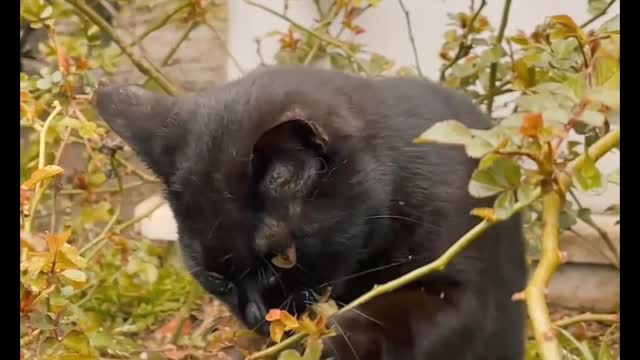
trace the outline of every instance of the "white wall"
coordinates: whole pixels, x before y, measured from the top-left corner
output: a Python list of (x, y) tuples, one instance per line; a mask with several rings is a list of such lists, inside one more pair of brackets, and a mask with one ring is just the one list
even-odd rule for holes
[[(422, 71), (428, 78), (437, 79), (441, 62), (438, 55), (449, 20), (446, 14), (461, 11), (468, 11), (469, 0), (403, 0), (411, 15), (412, 25)], [(414, 58), (407, 32), (404, 14), (397, 0), (382, 0), (380, 5), (364, 14), (358, 21), (367, 31), (359, 37), (359, 42), (366, 44), (369, 49), (394, 59), (399, 66), (414, 65)], [(289, 26), (286, 22), (260, 9), (247, 5), (243, 0), (229, 0), (229, 13), (228, 47), (245, 70), (255, 68), (259, 63), (259, 58), (256, 52), (255, 38), (260, 37), (273, 30), (285, 30)], [(587, 11), (587, 0), (512, 0), (510, 18), (506, 31), (507, 35), (521, 29), (529, 33), (547, 17), (560, 14), (571, 15), (577, 23), (581, 23), (590, 17)], [(317, 15), (315, 6), (311, 0), (289, 0), (288, 16), (301, 24), (310, 24)], [(597, 197), (582, 196), (584, 204), (598, 211), (619, 200), (619, 188), (610, 184), (605, 194)], [(493, 26), (497, 28), (501, 18), (504, 1), (489, 0), (483, 13), (488, 17)], [(262, 40), (262, 54), (266, 61), (271, 62), (279, 44), (275, 38)], [(619, 154), (611, 154), (600, 161), (598, 165), (605, 174), (619, 168)], [(262, 4), (281, 13), (284, 7), (284, 0), (257, 0)], [(234, 63), (229, 60), (227, 68), (228, 79), (234, 79), (241, 75)], [(610, 10), (610, 14), (619, 13), (619, 1)], [(597, 26), (608, 18), (604, 16), (591, 26)]]

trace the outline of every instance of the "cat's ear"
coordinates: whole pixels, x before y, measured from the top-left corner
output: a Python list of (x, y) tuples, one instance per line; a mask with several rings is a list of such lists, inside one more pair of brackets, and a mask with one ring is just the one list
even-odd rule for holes
[(255, 144), (253, 150), (254, 156), (268, 156), (276, 150), (295, 147), (303, 147), (313, 151), (320, 155), (325, 154), (329, 143), (329, 139), (323, 129), (313, 122), (301, 119), (293, 119), (280, 122), (263, 133)]
[(177, 111), (177, 99), (172, 97), (154, 93), (136, 85), (125, 85), (105, 87), (97, 90), (95, 101), (96, 107), (100, 115), (113, 130), (117, 134), (132, 147), (135, 152), (149, 165), (154, 172), (162, 177), (169, 177), (174, 170), (176, 146), (181, 139), (184, 132), (181, 126), (175, 126)]

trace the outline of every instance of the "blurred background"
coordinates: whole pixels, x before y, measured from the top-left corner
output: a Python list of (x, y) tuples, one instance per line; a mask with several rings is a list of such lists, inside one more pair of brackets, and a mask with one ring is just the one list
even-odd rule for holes
[[(553, 16), (565, 15), (586, 34), (617, 31), (617, 65), (619, 70), (619, 1), (344, 0), (229, 1), (185, 0), (21, 0), (21, 260), (21, 357), (26, 358), (139, 358), (143, 359), (226, 358), (219, 350), (232, 346), (248, 346), (252, 338), (217, 300), (205, 294), (183, 269), (176, 252), (177, 229), (170, 210), (162, 199), (160, 182), (106, 126), (92, 108), (91, 97), (98, 82), (142, 84), (155, 91), (179, 95), (229, 82), (262, 65), (293, 64), (334, 68), (367, 76), (421, 76), (467, 92), (495, 119), (507, 118), (517, 111), (518, 97), (560, 67), (579, 73), (571, 63), (581, 53), (573, 43), (549, 40), (548, 26)], [(603, 180), (599, 187), (573, 191), (559, 221), (562, 229), (560, 247), (569, 259), (555, 272), (548, 289), (551, 317), (568, 333), (563, 343), (574, 358), (585, 358), (584, 345), (599, 359), (615, 358), (619, 344), (618, 322), (619, 290), (619, 152), (613, 151), (596, 164)], [(535, 214), (528, 217), (529, 259), (534, 267), (540, 255), (540, 220)], [(552, 48), (550, 61), (534, 51), (545, 46)], [(569, 134), (578, 142), (589, 132)], [(537, 358), (535, 347), (531, 346), (529, 358)]]

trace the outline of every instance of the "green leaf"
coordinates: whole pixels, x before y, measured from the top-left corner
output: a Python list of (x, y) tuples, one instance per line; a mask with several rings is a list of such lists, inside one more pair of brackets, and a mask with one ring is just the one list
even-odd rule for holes
[(520, 183), (521, 171), (520, 167), (516, 162), (511, 159), (493, 154), (489, 154), (483, 158), (479, 166), (472, 175), (472, 179), (469, 183), (468, 190), (471, 195), (478, 198), (488, 197), (499, 193), (506, 190), (513, 190)]
[(286, 349), (288, 350), (284, 350), (278, 357), (278, 360), (303, 360), (302, 356), (295, 350), (290, 349)]
[(597, 33), (614, 32), (619, 32), (620, 30), (620, 16), (621, 15), (617, 14), (610, 19), (606, 21), (598, 28)]
[(497, 220), (502, 220), (506, 219), (512, 215), (514, 210), (514, 206), (516, 202), (516, 197), (513, 191), (509, 190), (504, 192), (499, 195), (494, 203), (495, 215)]
[(478, 159), (484, 156), (494, 148), (489, 142), (482, 138), (478, 137), (473, 137), (472, 141), (465, 147), (466, 152), (469, 157)]
[(518, 186), (517, 193), (517, 202), (526, 204), (529, 203), (535, 199), (539, 195), (541, 191), (540, 186), (534, 185), (527, 183), (523, 183)]
[(595, 87), (597, 88), (588, 89), (585, 95), (587, 99), (593, 102), (601, 104), (609, 107), (613, 109), (618, 109), (620, 106), (620, 91), (615, 89), (611, 89), (602, 87)]
[(562, 230), (566, 230), (570, 229), (577, 224), (577, 222), (576, 218), (573, 214), (568, 212), (564, 210), (562, 210), (559, 217), (559, 225)]
[(39, 79), (36, 83), (36, 87), (41, 90), (47, 90), (51, 88), (52, 84), (49, 78), (41, 78), (43, 79)]
[(582, 191), (587, 191), (599, 189), (603, 187), (602, 177), (600, 171), (596, 166), (594, 160), (590, 157), (586, 157), (582, 168), (576, 173), (574, 178)]
[(472, 135), (469, 129), (459, 121), (455, 120), (447, 120), (436, 123), (420, 135), (418, 138), (414, 139), (414, 143), (418, 144), (435, 143), (445, 144), (466, 145), (471, 143), (472, 139)]
[(62, 341), (62, 345), (66, 348), (78, 354), (83, 355), (94, 355), (95, 351), (91, 346), (89, 339), (85, 334), (81, 332), (76, 330), (72, 330), (64, 337)]
[(585, 110), (578, 118), (578, 120), (586, 124), (591, 126), (600, 127), (604, 125), (605, 119), (605, 115), (600, 112), (589, 110)]
[(605, 10), (608, 4), (611, 0), (589, 0), (588, 3), (588, 11), (591, 16), (595, 16), (599, 14)]

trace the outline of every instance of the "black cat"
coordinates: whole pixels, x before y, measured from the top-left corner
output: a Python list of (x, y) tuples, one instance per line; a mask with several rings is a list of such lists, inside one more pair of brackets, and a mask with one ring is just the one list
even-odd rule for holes
[[(99, 89), (96, 106), (104, 119), (166, 183), (168, 201), (177, 219), (180, 242), (188, 268), (205, 289), (228, 304), (246, 325), (263, 333), (268, 330), (263, 317), (270, 308), (286, 308), (299, 314), (326, 285), (332, 287), (332, 296), (339, 304), (348, 303), (377, 284), (384, 283), (435, 259), (479, 220), (468, 214), (472, 208), (491, 206), (491, 199), (477, 200), (469, 195), (466, 186), (477, 163), (466, 156), (462, 147), (439, 145), (414, 145), (411, 140), (439, 120), (456, 119), (473, 128), (488, 128), (489, 122), (467, 98), (426, 80), (396, 78), (371, 80), (327, 70), (293, 67), (262, 69), (214, 90), (180, 99), (151, 93), (135, 85)], [(515, 217), (488, 230), (445, 269), (334, 318), (338, 335), (327, 339), (326, 353), (338, 359), (423, 359), (522, 360), (524, 349), (524, 307), (510, 298), (525, 287), (526, 269), (520, 218)], [(270, 260), (289, 249), (295, 249), (296, 265), (286, 270), (270, 264)]]

